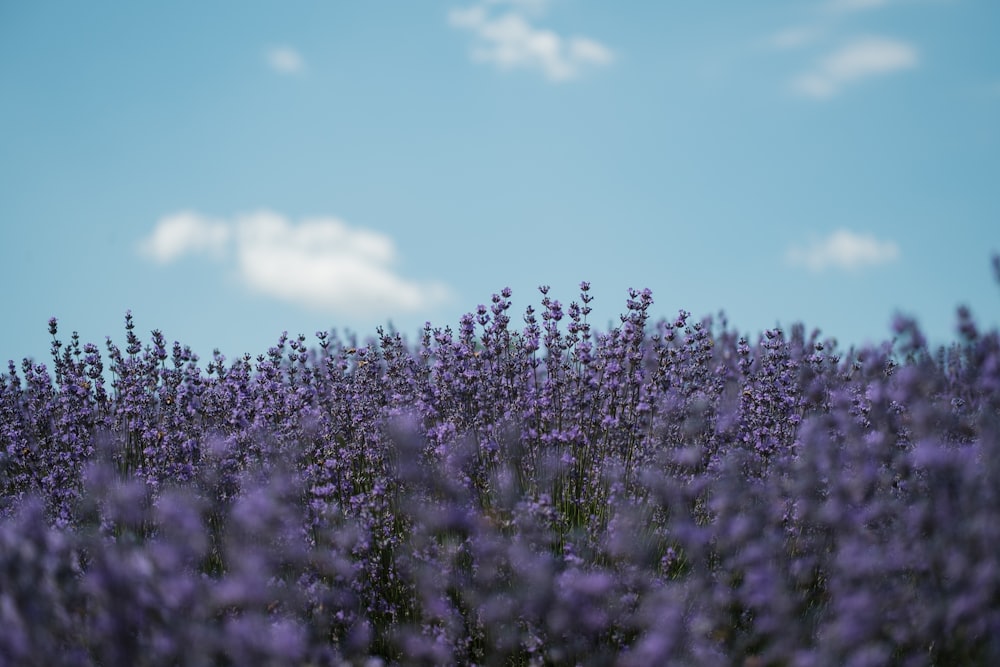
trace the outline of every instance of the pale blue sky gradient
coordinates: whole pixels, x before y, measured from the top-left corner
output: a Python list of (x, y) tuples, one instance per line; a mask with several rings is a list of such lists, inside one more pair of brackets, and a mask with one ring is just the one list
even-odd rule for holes
[(264, 353), (283, 331), (352, 330), (364, 337), (389, 320), (412, 340), (424, 321), (451, 326), (506, 285), (514, 289), (515, 325), (543, 283), (565, 304), (577, 297), (581, 279), (593, 284), (595, 325), (602, 328), (624, 308), (627, 287), (653, 289), (656, 315), (727, 313), (731, 323), (747, 333), (800, 321), (847, 345), (885, 340), (894, 312), (915, 315), (933, 342), (953, 338), (956, 306), (965, 302), (985, 327), (1000, 321), (1000, 290), (991, 277), (989, 259), (1000, 247), (1000, 7), (994, 0), (843, 0), (686, 3), (645, 0), (495, 0), (332, 2), (31, 2), (0, 5), (0, 275), (5, 288), (0, 361), (48, 354), (47, 318), (57, 316), (65, 339), (77, 329), (85, 342), (122, 341), (124, 312), (131, 308), (144, 340), (155, 327), (207, 358), (215, 346), (232, 356)]

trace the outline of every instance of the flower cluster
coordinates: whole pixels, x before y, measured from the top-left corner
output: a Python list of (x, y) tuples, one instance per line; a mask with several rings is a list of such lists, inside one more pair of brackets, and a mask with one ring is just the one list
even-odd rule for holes
[(461, 319), (456, 329), (426, 325), (415, 343), (382, 328), (368, 340), (319, 331), (315, 341), (283, 335), (265, 355), (206, 360), (155, 330), (144, 343), (127, 314), (125, 348), (62, 341), (53, 318), (51, 367), (27, 359), (0, 376), (0, 664), (43, 665), (795, 665), (993, 665), (1000, 658), (1000, 334), (980, 331), (968, 310), (959, 310), (957, 343), (933, 352), (914, 321), (899, 317), (890, 343), (845, 351), (801, 326), (769, 330), (752, 340), (714, 318), (650, 321), (651, 291), (630, 290), (620, 325), (600, 333), (589, 324), (590, 285), (581, 282), (579, 300), (565, 306), (541, 286), (541, 304), (513, 323), (509, 288)]

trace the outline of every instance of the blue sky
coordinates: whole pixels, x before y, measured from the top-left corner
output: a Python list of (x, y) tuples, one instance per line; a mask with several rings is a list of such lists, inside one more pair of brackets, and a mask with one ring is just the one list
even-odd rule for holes
[(47, 318), (58, 316), (64, 336), (77, 329), (84, 341), (123, 340), (124, 311), (131, 309), (143, 338), (155, 327), (207, 358), (216, 346), (229, 356), (264, 353), (285, 329), (292, 335), (334, 329), (367, 335), (389, 321), (412, 340), (424, 322), (449, 326), (506, 285), (514, 289), (515, 324), (543, 283), (565, 304), (577, 298), (579, 281), (592, 282), (595, 326), (604, 327), (623, 310), (628, 287), (653, 289), (656, 316), (726, 313), (731, 323), (747, 334), (800, 321), (847, 345), (887, 339), (893, 313), (914, 315), (934, 342), (953, 338), (956, 305), (967, 303), (984, 326), (997, 326), (1000, 299), (988, 262), (1000, 244), (1000, 4), (992, 0), (818, 0), (688, 3), (641, 0), (439, 0), (363, 2), (31, 2), (0, 5), (0, 278), (5, 286), (1, 360), (48, 354)]

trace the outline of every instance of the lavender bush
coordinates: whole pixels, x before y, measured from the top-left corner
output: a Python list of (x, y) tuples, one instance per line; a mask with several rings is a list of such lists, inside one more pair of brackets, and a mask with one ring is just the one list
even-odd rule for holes
[(754, 342), (713, 318), (650, 322), (651, 292), (631, 290), (619, 326), (603, 333), (591, 328), (589, 284), (581, 283), (580, 299), (564, 306), (541, 287), (541, 304), (513, 325), (509, 288), (461, 319), (456, 329), (426, 326), (415, 345), (382, 328), (367, 342), (319, 331), (314, 342), (283, 336), (264, 356), (202, 359), (156, 330), (144, 344), (127, 314), (125, 349), (61, 341), (53, 318), (51, 366), (26, 360), (0, 377), (0, 664), (33, 665), (796, 665), (994, 665), (1000, 657), (1000, 335), (979, 330), (967, 310), (959, 310), (957, 343), (932, 352), (914, 321), (899, 317), (891, 343), (847, 352), (801, 327), (764, 331)]

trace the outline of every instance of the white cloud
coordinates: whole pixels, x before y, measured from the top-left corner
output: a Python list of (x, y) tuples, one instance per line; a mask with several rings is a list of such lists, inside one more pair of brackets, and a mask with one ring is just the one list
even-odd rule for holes
[(844, 229), (839, 229), (826, 238), (813, 242), (809, 247), (792, 246), (787, 250), (786, 259), (790, 265), (804, 267), (814, 272), (821, 272), (831, 268), (846, 270), (856, 270), (869, 266), (873, 266), (895, 261), (900, 255), (898, 245), (891, 241), (881, 241), (869, 234), (860, 234)]
[(268, 49), (265, 54), (266, 61), (271, 68), (277, 72), (283, 74), (297, 74), (302, 72), (305, 68), (305, 64), (304, 60), (299, 52), (292, 48), (287, 46), (276, 46)]
[(334, 217), (307, 219), (295, 225), (282, 215), (268, 211), (261, 211), (226, 221), (212, 220), (192, 211), (161, 218), (150, 238), (140, 244), (142, 252), (162, 263), (173, 261), (183, 255), (210, 249), (216, 261), (235, 257), (235, 270), (241, 281), (252, 290), (280, 300), (322, 311), (368, 315), (414, 310), (438, 304), (450, 298), (450, 290), (440, 282), (420, 283), (401, 278), (392, 270), (397, 255), (392, 240), (379, 232), (353, 227)]
[[(493, 64), (503, 70), (522, 68), (539, 70), (551, 81), (566, 81), (579, 77), (585, 67), (609, 65), (614, 59), (614, 54), (610, 48), (592, 39), (580, 36), (565, 38), (552, 31), (535, 27), (520, 10), (530, 6), (536, 14), (544, 9), (548, 3), (528, 0), (486, 0), (479, 4), (450, 11), (447, 18), (452, 26), (472, 32), (476, 42), (470, 53), (474, 61)], [(514, 5), (516, 9), (497, 16), (491, 14), (486, 7), (497, 4)]]
[(797, 78), (793, 83), (794, 90), (800, 94), (818, 99), (829, 98), (839, 93), (844, 86), (872, 76), (883, 75), (915, 67), (918, 62), (918, 54), (914, 47), (905, 42), (881, 37), (867, 37), (855, 41), (828, 56), (813, 70)]
[(190, 211), (184, 211), (162, 218), (158, 223), (152, 236), (140, 243), (139, 249), (141, 254), (161, 264), (169, 263), (186, 254), (199, 253), (208, 253), (219, 258), (224, 252), (231, 236), (229, 226), (223, 221), (210, 219)]

